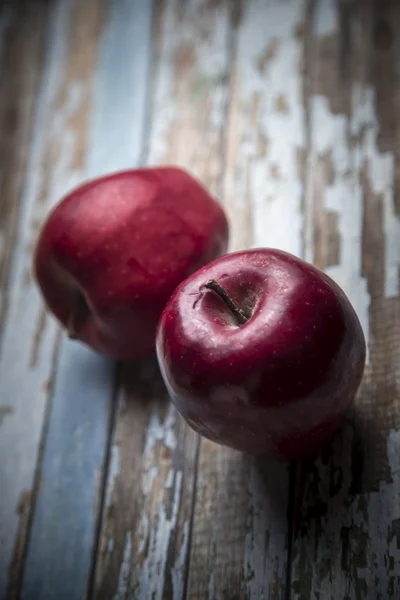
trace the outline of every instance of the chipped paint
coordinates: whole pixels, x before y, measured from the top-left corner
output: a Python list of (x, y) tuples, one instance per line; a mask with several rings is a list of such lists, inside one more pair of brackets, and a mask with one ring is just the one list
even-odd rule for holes
[(378, 140), (380, 132), (380, 128), (377, 117), (375, 90), (369, 86), (365, 87), (355, 85), (353, 91), (353, 105), (355, 109), (355, 115), (351, 124), (351, 133), (355, 136), (363, 132), (363, 138), (357, 160), (357, 166), (360, 170), (364, 162), (370, 166), (368, 170), (372, 192), (381, 197), (383, 209), (383, 223), (385, 238), (385, 261), (384, 270), (385, 284), (384, 293), (386, 298), (393, 298), (399, 296), (400, 250), (400, 217), (396, 213), (394, 194), (395, 169), (393, 153), (380, 153), (378, 146)]
[(314, 17), (313, 32), (317, 37), (325, 37), (337, 33), (338, 21), (338, 8), (334, 0), (320, 0), (319, 6)]
[[(329, 154), (333, 172), (332, 180), (321, 190), (312, 175), (309, 179), (306, 200), (307, 224), (305, 240), (305, 258), (311, 262), (315, 261), (314, 229), (315, 223), (314, 218), (315, 214), (314, 195), (318, 193), (324, 209), (337, 215), (339, 244), (339, 264), (326, 266), (325, 270), (346, 292), (356, 310), (361, 322), (366, 338), (369, 339), (369, 317), (370, 297), (367, 286), (367, 280), (362, 274), (361, 240), (363, 224), (363, 201), (361, 188), (357, 180), (358, 174), (357, 170), (351, 170), (349, 175), (349, 165), (354, 165), (355, 158), (352, 150), (349, 146), (347, 132), (350, 125), (348, 118), (344, 115), (331, 113), (328, 99), (321, 96), (314, 96), (310, 99), (311, 143), (307, 167), (310, 173), (315, 173), (317, 166), (317, 162), (320, 158)], [(363, 106), (355, 104), (355, 117), (352, 123), (354, 133), (358, 132), (363, 124), (358, 115), (363, 114)]]
[[(111, 510), (104, 512), (103, 535), (112, 535), (114, 542), (113, 557), (98, 561), (96, 583), (99, 595), (116, 587), (115, 563), (120, 564), (122, 559), (119, 546), (122, 530), (129, 526), (133, 532), (132, 563), (128, 596), (139, 598), (158, 598), (171, 597), (180, 600), (183, 592), (188, 558), (194, 470), (197, 443), (195, 434), (188, 430), (165, 399), (165, 390), (158, 385), (159, 374), (153, 371), (148, 374), (141, 370), (136, 382), (131, 384), (131, 396), (126, 399), (127, 410), (118, 412), (116, 430), (120, 452), (120, 472), (113, 485), (111, 506), (124, 501), (125, 495), (132, 491), (132, 502), (117, 514)], [(213, 192), (219, 192), (223, 158), (221, 146), (229, 80), (229, 11), (227, 2), (204, 6), (203, 0), (196, 0), (181, 6), (174, 0), (167, 0), (158, 14), (155, 26), (157, 50), (153, 70), (151, 127), (145, 141), (147, 164), (172, 163), (181, 165), (198, 176)], [(140, 435), (144, 438), (136, 459), (128, 459), (134, 414), (141, 427)], [(142, 396), (146, 391), (150, 397), (141, 405)]]
[[(165, 585), (167, 552), (171, 536), (176, 527), (180, 504), (182, 480), (182, 471), (173, 469), (170, 460), (164, 468), (162, 464), (156, 465), (155, 456), (159, 454), (161, 448), (165, 447), (174, 450), (176, 446), (175, 424), (176, 412), (173, 406), (169, 405), (163, 423), (155, 410), (152, 412), (147, 431), (145, 446), (143, 454), (143, 472), (141, 488), (143, 495), (143, 506), (135, 538), (135, 545), (139, 545), (137, 554), (145, 556), (143, 562), (136, 567), (134, 577), (135, 583), (135, 592), (138, 599), (147, 598), (147, 594), (154, 595), (155, 600), (163, 598), (163, 590)], [(154, 496), (155, 491), (152, 487), (156, 484), (163, 497), (163, 502), (159, 503), (156, 522), (149, 525), (149, 507), (146, 498)], [(183, 585), (182, 579), (178, 581), (178, 575), (180, 571), (179, 564), (174, 564), (174, 582), (175, 588)], [(162, 483), (164, 490), (159, 488)]]
[[(57, 10), (70, 6), (69, 20), (63, 24), (68, 33), (70, 51), (65, 67), (60, 56), (58, 91), (49, 102), (49, 135), (52, 142), (42, 158), (43, 168), (49, 169), (50, 185), (38, 185), (45, 193), (44, 213), (48, 197), (55, 198), (64, 192), (61, 188), (113, 170), (134, 167), (140, 160), (146, 121), (147, 79), (150, 55), (151, 1), (144, 6), (141, 1), (70, 0)], [(121, 451), (118, 436), (113, 437), (104, 504), (98, 494), (103, 491), (104, 454), (107, 446), (110, 423), (114, 420), (114, 412), (111, 408), (115, 375), (114, 363), (86, 348), (63, 339), (60, 351), (42, 473), (48, 474), (38, 498), (24, 577), (24, 592), (41, 598), (43, 589), (56, 589), (62, 583), (58, 594), (69, 598), (82, 596), (85, 584), (90, 593), (92, 582), (88, 581), (93, 541), (96, 537), (98, 509), (102, 505), (106, 512), (122, 508), (115, 501), (115, 493), (121, 473), (126, 466), (126, 456)], [(133, 541), (125, 537), (126, 526), (121, 534), (108, 527), (99, 549), (112, 560), (115, 552), (123, 553), (126, 539), (126, 552)], [(55, 175), (64, 179), (53, 182), (51, 169), (60, 163), (63, 168)], [(122, 393), (117, 414), (127, 412)], [(107, 597), (112, 597), (120, 574), (116, 568), (116, 581)], [(121, 582), (129, 571), (129, 565), (125, 559)], [(55, 519), (53, 525), (51, 518), (62, 512), (63, 520)], [(59, 152), (58, 139), (63, 143), (64, 156)], [(57, 55), (57, 49), (52, 43), (50, 52)], [(73, 373), (69, 387), (65, 380)], [(56, 464), (64, 466), (58, 473)], [(129, 478), (133, 475), (128, 462)], [(141, 52), (133, 51), (137, 44)], [(68, 403), (73, 409), (68, 414)], [(37, 230), (37, 218), (33, 225)]]
[[(194, 173), (215, 193), (219, 193), (221, 166), (220, 145), (228, 92), (228, 59), (229, 23), (227, 3), (223, 2), (218, 6), (210, 6), (204, 10), (199, 0), (185, 4), (181, 16), (186, 26), (179, 25), (179, 36), (177, 32), (176, 13), (173, 7), (174, 3), (170, 0), (166, 4), (162, 22), (163, 48), (162, 65), (157, 74), (157, 84), (154, 90), (154, 113), (148, 159), (150, 164), (172, 161), (189, 169)], [(182, 49), (187, 57), (187, 49), (192, 47), (195, 42), (195, 53), (191, 60), (182, 61)]]
[(46, 309), (43, 307), (38, 318), (37, 323), (36, 329), (34, 334), (31, 353), (30, 352), (29, 367), (31, 368), (35, 367), (38, 361), (39, 355), (39, 351), (41, 343), (44, 333), (46, 325), (47, 315)]
[(122, 563), (120, 569), (120, 573), (118, 583), (118, 588), (116, 593), (114, 596), (114, 600), (125, 600), (127, 597), (129, 586), (129, 581), (131, 568), (132, 550), (132, 535), (130, 531), (128, 531), (125, 537), (125, 541), (123, 557)]
[[(278, 246), (301, 256), (303, 227), (302, 206), (303, 188), (302, 173), (298, 166), (298, 158), (305, 146), (305, 115), (302, 105), (301, 41), (295, 32), (303, 25), (304, 3), (255, 0), (244, 5), (241, 22), (233, 45), (232, 88), (226, 137), (226, 160), (223, 201), (232, 218), (232, 249), (254, 246)], [(287, 564), (287, 524), (286, 520), (288, 481), (287, 465), (265, 465), (202, 439), (201, 446), (191, 550), (188, 596), (196, 598), (280, 598), (284, 596)]]
[[(151, 594), (155, 600), (162, 600), (163, 596), (166, 563), (168, 546), (171, 535), (176, 525), (178, 513), (182, 481), (182, 472), (178, 471), (175, 477), (175, 484), (173, 489), (171, 514), (167, 516), (167, 511), (164, 506), (160, 506), (160, 511), (158, 517), (157, 528), (152, 528), (149, 535), (148, 543), (150, 551), (143, 563), (141, 571), (140, 585), (137, 597), (141, 600), (146, 600), (147, 594)], [(175, 567), (175, 587), (179, 581), (177, 581), (179, 569)]]
[(174, 566), (172, 567), (171, 574), (173, 589), (173, 600), (180, 600), (183, 598), (184, 586), (184, 579), (183, 577), (185, 569), (188, 568), (188, 554), (189, 532), (189, 521), (187, 520), (183, 523), (182, 530), (182, 537), (180, 547), (177, 553), (176, 560)]
[(118, 443), (114, 442), (111, 447), (111, 453), (108, 470), (107, 476), (107, 480), (105, 502), (105, 506), (106, 508), (110, 507), (111, 503), (112, 495), (114, 488), (115, 482), (120, 472), (120, 456)]
[[(351, 600), (362, 600), (367, 597), (380, 598), (397, 598), (400, 594), (400, 547), (398, 534), (395, 529), (400, 515), (400, 503), (392, 501), (400, 495), (400, 432), (394, 430), (389, 433), (387, 444), (387, 453), (390, 470), (391, 481), (381, 483), (377, 492), (353, 496), (348, 493), (351, 483), (351, 469), (340, 459), (347, 452), (351, 453), (351, 430), (349, 427), (345, 436), (334, 444), (333, 467), (341, 470), (344, 478), (337, 494), (327, 499), (326, 488), (327, 466), (317, 460), (314, 475), (308, 491), (314, 499), (324, 498), (327, 503), (320, 517), (302, 514), (302, 528), (293, 559), (293, 585), (294, 598), (298, 599), (318, 597), (335, 598), (347, 598)], [(376, 544), (378, 532), (384, 545)]]
[[(253, 2), (244, 17), (242, 37), (239, 41), (238, 70), (242, 66), (245, 76), (239, 71), (242, 90), (250, 97), (257, 93), (261, 99), (257, 119), (249, 126), (254, 142), (248, 149), (250, 157), (248, 186), (252, 212), (253, 246), (269, 246), (282, 248), (301, 257), (303, 250), (302, 236), (303, 232), (302, 199), (304, 194), (302, 171), (298, 169), (298, 156), (305, 146), (305, 113), (302, 104), (301, 40), (295, 33), (303, 25), (304, 7), (303, 2), (281, 3), (277, 2), (267, 7), (261, 2)], [(243, 578), (246, 598), (261, 597), (269, 590), (269, 598), (280, 598), (284, 595), (287, 564), (286, 513), (288, 474), (284, 465), (267, 465), (263, 475), (257, 464), (252, 464), (248, 480), (248, 511), (243, 562)], [(271, 48), (273, 43), (274, 55), (270, 59), (265, 77), (259, 78), (254, 71), (247, 70), (253, 53), (262, 55), (262, 47)], [(254, 143), (261, 131), (269, 141), (267, 154), (257, 154)]]
[[(225, 199), (227, 206), (235, 216), (232, 245), (235, 249), (247, 246), (266, 246), (279, 247), (298, 255), (302, 254), (302, 217), (301, 210), (303, 183), (298, 173), (297, 162), (298, 153), (305, 145), (305, 118), (302, 106), (302, 75), (300, 67), (301, 44), (294, 32), (302, 22), (304, 10), (304, 2), (274, 2), (267, 5), (261, 0), (255, 0), (246, 7), (238, 39), (237, 54), (232, 102), (236, 110), (230, 122), (232, 135), (228, 139)], [(265, 73), (257, 67), (267, 53), (269, 59)], [(266, 151), (259, 152), (260, 138), (269, 140)], [(236, 150), (234, 137), (241, 142)], [(246, 211), (250, 211), (250, 216), (245, 216)], [(247, 233), (243, 228), (247, 222)]]
[[(399, 485), (399, 463), (400, 441), (398, 427), (398, 366), (399, 348), (396, 330), (398, 324), (400, 237), (399, 220), (395, 204), (396, 180), (394, 154), (382, 150), (381, 137), (386, 128), (385, 149), (393, 147), (387, 132), (382, 95), (390, 95), (382, 81), (369, 67), (374, 61), (373, 34), (374, 12), (372, 4), (360, 5), (360, 13), (347, 12), (343, 3), (325, 0), (313, 6), (314, 40), (310, 41), (310, 95), (307, 100), (310, 129), (310, 146), (307, 159), (307, 176), (305, 245), (307, 258), (312, 261), (317, 257), (325, 271), (342, 286), (357, 310), (369, 345), (366, 372), (353, 411), (334, 440), (317, 458), (304, 461), (299, 466), (297, 485), (292, 570), (293, 599), (320, 598), (358, 600), (366, 598), (397, 598), (400, 594)], [(343, 17), (352, 40), (342, 64)], [(337, 256), (334, 262), (328, 244), (331, 236), (337, 236)], [(376, 77), (377, 90), (368, 77)], [(393, 84), (393, 91), (399, 87), (397, 79)], [(388, 12), (395, 6), (387, 4)]]
[(174, 449), (176, 446), (176, 437), (173, 430), (176, 417), (176, 411), (170, 404), (165, 420), (162, 420), (156, 410), (152, 411), (148, 427), (148, 433), (146, 436), (146, 444), (144, 450), (144, 456), (150, 457), (158, 441), (164, 440), (166, 448)]
[[(14, 540), (17, 571), (23, 554), (30, 503), (22, 490), (30, 489), (44, 416), (56, 333), (53, 321), (40, 328), (41, 305), (29, 274), (34, 237), (45, 214), (63, 192), (85, 176), (135, 165), (144, 155), (143, 140), (148, 151), (148, 163), (175, 162), (195, 172), (216, 193), (222, 193), (232, 224), (232, 248), (261, 245), (278, 246), (318, 262), (344, 287), (359, 314), (372, 350), (357, 410), (360, 419), (385, 439), (387, 423), (391, 424), (384, 458), (363, 440), (362, 453), (376, 453), (383, 466), (374, 490), (366, 488), (367, 470), (354, 456), (360, 442), (350, 419), (328, 453), (306, 463), (298, 482), (302, 495), (293, 550), (293, 597), (304, 600), (321, 597), (347, 600), (400, 596), (399, 432), (392, 427), (398, 421), (397, 338), (388, 331), (397, 324), (400, 256), (400, 226), (394, 198), (395, 162), (392, 153), (382, 151), (376, 92), (371, 84), (349, 82), (349, 107), (334, 95), (346, 85), (321, 76), (321, 64), (335, 65), (340, 11), (352, 3), (308, 2), (309, 22), (304, 23), (305, 2), (253, 1), (239, 5), (242, 14), (230, 31), (230, 3), (166, 0), (158, 17), (150, 133), (145, 135), (147, 95), (135, 93), (137, 70), (147, 83), (148, 52), (139, 53), (133, 69), (131, 43), (148, 25), (141, 0), (111, 0), (98, 69), (90, 68), (96, 92), (89, 117), (87, 111), (92, 77), (76, 71), (78, 57), (92, 51), (90, 44), (67, 60), (72, 9), (80, 10), (78, 0), (58, 1), (53, 9), (49, 45), (39, 98), (10, 286), (0, 363), (1, 417), (6, 418), (0, 431), (0, 453), (6, 452), (12, 464), (22, 465), (16, 474), (6, 465), (0, 464), (0, 487), (7, 490), (4, 519), (0, 525), (0, 597), (5, 587), (4, 573), (13, 550), (7, 539)], [(126, 395), (121, 394), (109, 465), (98, 572), (98, 593), (110, 597), (161, 598), (204, 597), (282, 598), (285, 593), (287, 549), (286, 522), (288, 475), (286, 466), (266, 465), (202, 441), (192, 538), (190, 529), (197, 440), (167, 403), (154, 370), (139, 373), (132, 366), (135, 382)], [(303, 104), (303, 42), (310, 43), (308, 27), (329, 52), (313, 55), (318, 90)], [(382, 227), (378, 278), (363, 254), (363, 224), (377, 214), (376, 230)], [(83, 429), (78, 425), (70, 434), (77, 457), (85, 457)], [(92, 21), (95, 2), (86, 0), (81, 21)], [(21, 374), (21, 365), (32, 361), (32, 373)], [(310, 148), (306, 148), (306, 119), (310, 121)], [(104, 121), (107, 125), (109, 144), (104, 145)], [(188, 590), (184, 586), (190, 550)], [(53, 424), (51, 442), (57, 447)], [(307, 186), (304, 190), (304, 166), (307, 171)]]

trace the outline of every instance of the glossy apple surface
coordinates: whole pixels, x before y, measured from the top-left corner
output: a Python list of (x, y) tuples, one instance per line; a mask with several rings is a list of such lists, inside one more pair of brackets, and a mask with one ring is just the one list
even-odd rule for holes
[[(312, 452), (329, 439), (338, 427), (361, 382), (366, 352), (364, 337), (357, 315), (343, 291), (327, 276), (311, 265), (287, 253), (274, 249), (255, 249), (228, 254), (201, 268), (178, 287), (162, 313), (157, 332), (157, 354), (164, 380), (175, 405), (191, 427), (200, 434), (216, 442), (252, 454), (266, 453), (285, 458), (297, 457)], [(211, 281), (217, 282), (245, 317), (243, 325), (217, 292), (204, 286)]]
[(41, 231), (36, 249), (34, 266), (37, 280), (48, 307), (65, 327), (69, 328), (73, 336), (99, 351), (119, 359), (133, 359), (144, 356), (154, 350), (157, 322), (167, 301), (177, 285), (195, 270), (226, 251), (228, 239), (228, 224), (223, 210), (199, 182), (183, 170), (171, 167), (126, 171), (92, 181), (71, 192), (51, 212)]

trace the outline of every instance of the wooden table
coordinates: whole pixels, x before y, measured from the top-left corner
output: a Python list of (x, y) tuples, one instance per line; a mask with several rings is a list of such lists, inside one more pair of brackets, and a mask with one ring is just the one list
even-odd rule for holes
[[(1, 280), (0, 421), (0, 598), (76, 600), (82, 598), (236, 600), (240, 599), (347, 600), (400, 598), (400, 47), (400, 1), (330, 0), (65, 0), (3, 0), (0, 21), (0, 276)], [(154, 361), (122, 367), (65, 338), (44, 308), (31, 275), (32, 249), (42, 220), (61, 195), (88, 177), (140, 164), (178, 163), (197, 175), (222, 202), (231, 220), (231, 250), (252, 246), (278, 246), (316, 263), (343, 286), (357, 310), (369, 342), (368, 363), (356, 405), (331, 445), (315, 458), (287, 465), (256, 460), (200, 439), (186, 427), (170, 405)]]

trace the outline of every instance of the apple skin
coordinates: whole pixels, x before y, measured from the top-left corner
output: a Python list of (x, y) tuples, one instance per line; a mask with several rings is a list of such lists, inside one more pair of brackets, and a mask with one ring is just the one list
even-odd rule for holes
[[(196, 432), (216, 442), (250, 454), (265, 454), (289, 459), (312, 453), (328, 440), (339, 426), (347, 408), (354, 398), (362, 378), (366, 353), (365, 339), (358, 317), (345, 294), (333, 280), (313, 266), (285, 252), (275, 249), (261, 248), (232, 253), (217, 259), (199, 270), (178, 286), (165, 308), (159, 322), (156, 341), (157, 355), (162, 374), (172, 400), (183, 417)], [(250, 318), (241, 326), (221, 297), (203, 286), (210, 280), (216, 280), (238, 307), (245, 311)]]
[[(34, 256), (34, 269), (37, 281), (48, 307), (66, 328), (71, 322), (71, 316), (74, 312), (73, 324), (75, 337), (100, 352), (118, 359), (134, 359), (144, 357), (155, 350), (155, 335), (157, 323), (165, 304), (178, 284), (204, 264), (226, 252), (228, 241), (228, 223), (223, 209), (197, 180), (183, 170), (175, 167), (159, 167), (120, 172), (91, 181), (69, 193), (52, 211), (41, 229)], [(78, 298), (78, 309), (73, 307)]]

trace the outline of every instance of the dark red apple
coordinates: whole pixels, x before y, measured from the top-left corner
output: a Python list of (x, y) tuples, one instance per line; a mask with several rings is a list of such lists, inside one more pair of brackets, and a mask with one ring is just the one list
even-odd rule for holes
[(366, 351), (363, 332), (356, 314), (346, 295), (334, 281), (313, 266), (287, 253), (274, 249), (255, 249), (228, 254), (203, 267), (178, 286), (162, 313), (157, 332), (157, 354), (163, 377), (173, 401), (179, 411), (194, 430), (213, 441), (253, 454), (265, 453), (286, 458), (297, 457), (312, 452), (331, 437), (339, 425), (347, 407), (354, 398), (362, 378)]
[(48, 307), (73, 336), (99, 351), (119, 359), (133, 359), (144, 356), (154, 350), (157, 322), (168, 299), (178, 284), (197, 269), (227, 251), (228, 225), (223, 209), (208, 193), (202, 185), (185, 171), (171, 167), (125, 171), (91, 181), (73, 191), (62, 200), (50, 214), (41, 231), (35, 253), (35, 269), (36, 277)]

